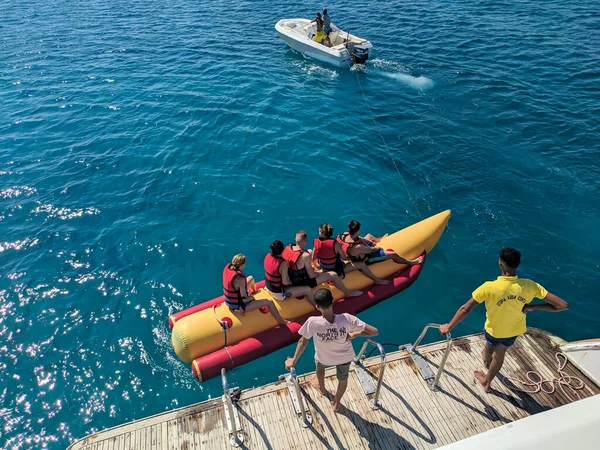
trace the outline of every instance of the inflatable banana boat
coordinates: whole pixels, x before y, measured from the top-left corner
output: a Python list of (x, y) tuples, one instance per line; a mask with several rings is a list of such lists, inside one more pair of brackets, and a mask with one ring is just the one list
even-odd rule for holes
[[(299, 339), (298, 331), (307, 318), (318, 313), (306, 300), (293, 298), (280, 301), (272, 299), (262, 281), (256, 284), (258, 292), (253, 296), (257, 299), (269, 299), (273, 301), (283, 317), (293, 322), (285, 326), (279, 326), (273, 316), (266, 311), (256, 310), (244, 314), (234, 313), (225, 305), (221, 296), (172, 315), (168, 320), (172, 331), (172, 343), (177, 356), (185, 363), (191, 363), (194, 376), (200, 381), (205, 381), (219, 374), (222, 368), (229, 370), (293, 343)], [(314, 290), (324, 287), (331, 290), (336, 301), (334, 312), (356, 314), (402, 291), (411, 285), (419, 276), (423, 264), (407, 267), (388, 260), (369, 266), (373, 273), (379, 277), (389, 279), (390, 283), (386, 285), (376, 285), (359, 271), (348, 273), (344, 279), (344, 284), (350, 289), (363, 291), (362, 296), (345, 299), (338, 289), (327, 284), (317, 286)], [(451, 215), (450, 211), (444, 211), (385, 237), (378, 243), (380, 247), (392, 250), (408, 259), (413, 259), (423, 254), (427, 255), (438, 242)]]

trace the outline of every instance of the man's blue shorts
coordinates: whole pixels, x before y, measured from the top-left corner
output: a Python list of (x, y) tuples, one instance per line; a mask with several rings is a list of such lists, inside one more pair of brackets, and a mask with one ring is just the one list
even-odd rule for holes
[(492, 336), (484, 330), (484, 335), (488, 343), (493, 346), (499, 344), (501, 344), (507, 347), (509, 347), (513, 345), (516, 340), (518, 336), (511, 337), (507, 338), (496, 338)]
[(379, 249), (381, 250), (376, 250), (376, 251), (369, 254), (365, 261), (367, 265), (386, 260), (386, 255), (384, 249)]

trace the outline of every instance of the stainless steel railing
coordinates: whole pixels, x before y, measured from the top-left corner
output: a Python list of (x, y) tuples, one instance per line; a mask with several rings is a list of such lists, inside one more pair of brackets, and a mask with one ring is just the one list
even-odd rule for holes
[[(365, 352), (369, 345), (371, 345), (377, 348), (380, 354), (380, 359), (379, 374), (375, 390), (374, 395), (369, 401), (369, 406), (373, 409), (380, 409), (379, 396), (386, 365), (386, 353), (382, 345), (377, 342), (370, 339), (366, 339), (360, 351), (353, 361), (356, 366), (364, 369), (362, 362), (365, 358)], [(365, 386), (363, 387), (367, 393)]]
[(296, 394), (292, 398), (294, 406), (297, 412), (299, 411), (300, 415), (299, 419), (301, 427), (308, 428), (312, 422), (312, 418), (307, 412), (308, 409), (303, 396), (297, 376), (296, 372), (294, 367), (292, 366), (289, 371), (289, 375), (286, 380), (288, 384), (292, 386), (293, 390), (293, 394)]
[(224, 405), (227, 425), (230, 438), (230, 444), (234, 447), (239, 447), (243, 444), (244, 438), (238, 413), (233, 404), (232, 397), (232, 391), (229, 387), (226, 375), (226, 370), (222, 367), (221, 373), (222, 385), (224, 393), (222, 397)]
[(417, 351), (419, 345), (429, 329), (432, 328), (439, 329), (441, 325), (433, 323), (428, 323), (424, 328), (414, 344), (410, 344), (403, 346), (409, 353), (424, 378), (432, 390), (436, 390), (438, 386), (440, 378), (452, 347), (452, 338), (450, 333), (446, 333), (447, 347), (436, 374), (434, 376), (426, 363)]

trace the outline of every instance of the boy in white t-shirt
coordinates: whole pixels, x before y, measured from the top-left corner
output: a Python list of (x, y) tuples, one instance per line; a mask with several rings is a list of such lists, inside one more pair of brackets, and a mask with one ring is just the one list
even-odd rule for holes
[(308, 344), (309, 338), (314, 338), (316, 371), (316, 381), (314, 377), (310, 382), (322, 394), (326, 396), (330, 395), (325, 388), (324, 380), (325, 368), (335, 365), (338, 382), (337, 391), (332, 401), (333, 411), (338, 412), (341, 399), (347, 387), (347, 382), (350, 364), (355, 355), (351, 340), (359, 336), (378, 336), (378, 330), (362, 321), (356, 317), (346, 313), (338, 314), (333, 314), (333, 297), (329, 289), (323, 289), (316, 290), (314, 297), (317, 309), (321, 312), (321, 316), (310, 317), (299, 330), (300, 338), (293, 358), (287, 358), (285, 365), (287, 370), (296, 364)]

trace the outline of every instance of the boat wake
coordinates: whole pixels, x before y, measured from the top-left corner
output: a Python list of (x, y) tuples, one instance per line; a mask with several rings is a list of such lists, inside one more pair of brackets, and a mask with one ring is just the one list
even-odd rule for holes
[(435, 85), (434, 81), (424, 76), (420, 76), (416, 77), (406, 74), (400, 73), (391, 73), (383, 72), (382, 75), (389, 78), (397, 80), (410, 87), (422, 91), (427, 90), (431, 88)]
[(414, 76), (409, 74), (411, 69), (396, 62), (377, 58), (370, 61), (370, 65), (375, 69), (373, 73), (382, 75), (388, 78), (396, 80), (412, 88), (420, 91), (424, 91), (431, 88), (436, 84), (433, 80), (424, 76)]

